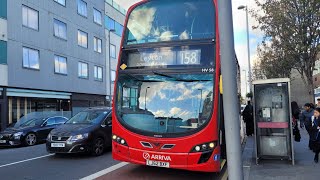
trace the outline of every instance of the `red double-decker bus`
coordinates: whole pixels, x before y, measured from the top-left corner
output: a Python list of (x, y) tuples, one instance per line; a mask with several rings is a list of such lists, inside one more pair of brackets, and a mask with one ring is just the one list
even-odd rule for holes
[(224, 133), (224, 127), (222, 105), (222, 96), (220, 88), (220, 70), (217, 1), (213, 0), (146, 0), (134, 5), (129, 9), (126, 19), (118, 65), (113, 99), (112, 154), (114, 159), (132, 163), (153, 166), (182, 169), (194, 171), (215, 172), (220, 171), (226, 159)]

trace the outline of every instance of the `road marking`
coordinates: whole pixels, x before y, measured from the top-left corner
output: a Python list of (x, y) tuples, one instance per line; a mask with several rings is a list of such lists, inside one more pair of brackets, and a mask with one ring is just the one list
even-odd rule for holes
[(41, 156), (29, 159), (24, 160), (11, 163), (3, 165), (0, 165), (0, 168), (9, 166), (21, 163), (30, 161), (34, 160), (39, 159), (50, 156), (53, 156), (55, 154), (50, 154), (42, 156)]
[(120, 162), (122, 163), (119, 163), (115, 165), (105, 169), (93, 174), (88, 176), (81, 179), (79, 180), (92, 180), (102, 176), (118, 169), (129, 164), (130, 163), (124, 162)]

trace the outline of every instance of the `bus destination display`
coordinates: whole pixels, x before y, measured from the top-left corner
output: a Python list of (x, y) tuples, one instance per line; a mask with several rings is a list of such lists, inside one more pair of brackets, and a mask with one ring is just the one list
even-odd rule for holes
[(146, 52), (129, 53), (128, 63), (128, 67), (132, 67), (153, 66), (157, 66), (178, 65), (200, 65), (201, 51), (200, 49), (198, 50), (188, 50), (170, 51), (166, 51)]

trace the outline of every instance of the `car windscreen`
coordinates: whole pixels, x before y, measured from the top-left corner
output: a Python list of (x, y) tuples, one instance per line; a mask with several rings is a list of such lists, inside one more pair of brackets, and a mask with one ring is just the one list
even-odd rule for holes
[(44, 121), (44, 119), (42, 118), (33, 118), (29, 119), (26, 121), (22, 123), (16, 123), (14, 127), (15, 128), (24, 127), (28, 127), (28, 126), (30, 127), (37, 126), (41, 125)]
[(103, 110), (90, 110), (88, 111), (84, 111), (80, 112), (74, 116), (68, 121), (64, 124), (97, 124), (101, 122), (109, 113), (109, 111)]

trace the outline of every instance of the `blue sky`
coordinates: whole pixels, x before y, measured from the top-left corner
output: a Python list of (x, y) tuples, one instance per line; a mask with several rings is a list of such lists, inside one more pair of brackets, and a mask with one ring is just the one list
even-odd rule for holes
[[(246, 15), (244, 10), (238, 10), (237, 8), (241, 5), (248, 5), (249, 9), (258, 9), (254, 1), (255, 0), (232, 0), (233, 12), (234, 35), (235, 43), (235, 48), (237, 56), (241, 66), (241, 70), (248, 70), (247, 47), (246, 22)], [(258, 60), (256, 55), (257, 45), (261, 42), (263, 34), (258, 30), (253, 30), (251, 27), (258, 24), (249, 14), (249, 22), (250, 42), (250, 48), (251, 66), (253, 66), (254, 62)], [(114, 0), (124, 8), (126, 9), (136, 2), (141, 0)], [(242, 71), (242, 93), (245, 94), (245, 77)]]

